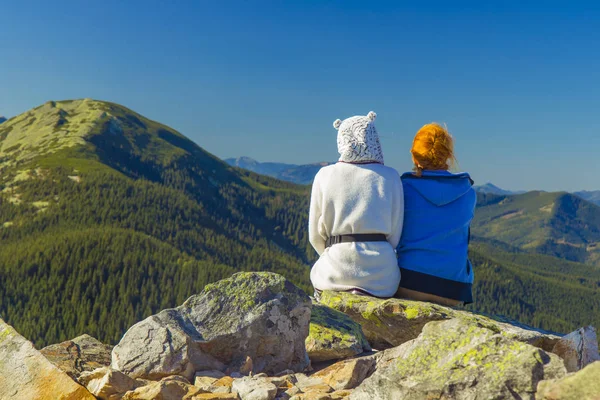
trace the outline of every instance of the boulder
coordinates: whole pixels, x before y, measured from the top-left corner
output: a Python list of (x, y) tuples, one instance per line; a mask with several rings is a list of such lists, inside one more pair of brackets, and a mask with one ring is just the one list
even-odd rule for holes
[(577, 330), (561, 338), (555, 345), (552, 352), (560, 356), (564, 360), (566, 368), (568, 372), (574, 372), (580, 370), (592, 362), (599, 361), (600, 357), (598, 349), (598, 341), (594, 327), (588, 326)]
[(600, 399), (600, 362), (598, 361), (588, 365), (578, 372), (569, 374), (561, 379), (553, 380), (545, 380), (540, 382), (537, 389), (536, 399), (541, 400), (596, 400)]
[(150, 384), (139, 387), (133, 391), (129, 391), (122, 396), (122, 400), (181, 400), (185, 398), (193, 398), (193, 396), (198, 394), (202, 391), (200, 389), (192, 385), (184, 378), (180, 376), (170, 376), (172, 377), (167, 377), (157, 382), (151, 382)]
[(237, 393), (242, 400), (273, 400), (277, 394), (278, 388), (266, 378), (262, 377), (246, 377), (234, 380), (232, 387), (232, 393)]
[(85, 334), (68, 341), (48, 346), (40, 350), (40, 351), (47, 359), (74, 379), (77, 380), (81, 373), (85, 371), (93, 371), (99, 368), (110, 366), (111, 361), (111, 356), (112, 346), (104, 344), (89, 335)]
[(312, 362), (319, 362), (342, 359), (354, 356), (366, 351), (370, 351), (371, 348), (362, 330), (361, 326), (345, 314), (326, 306), (317, 303), (313, 305), (310, 323), (309, 335), (306, 339), (306, 349), (309, 357)]
[(421, 332), (424, 326), (430, 322), (458, 318), (486, 327), (498, 333), (502, 332), (506, 336), (548, 351), (552, 350), (555, 343), (559, 340), (559, 336), (523, 325), (517, 324), (513, 321), (494, 319), (484, 315), (480, 315), (431, 303), (399, 299), (381, 299), (368, 296), (355, 295), (345, 292), (323, 291), (320, 297), (320, 303), (344, 313), (361, 325), (363, 331), (372, 347), (381, 350), (397, 346), (416, 338)]
[(123, 394), (144, 384), (131, 378), (119, 371), (113, 370), (107, 367), (103, 367), (92, 371), (87, 371), (82, 373), (79, 377), (79, 382), (87, 387), (90, 392), (99, 399), (104, 400), (117, 400), (121, 398)]
[(142, 321), (130, 328), (112, 352), (112, 367), (134, 377), (154, 379), (176, 374), (192, 379), (196, 370), (224, 370), (229, 366), (230, 371), (246, 365), (249, 357), (252, 361), (252, 369), (254, 373), (266, 372), (271, 374), (286, 369), (297, 371), (305, 370), (309, 363), (305, 347), (305, 339), (308, 335), (311, 310), (311, 299), (300, 289), (278, 274), (262, 272), (235, 273), (231, 278), (207, 285), (202, 293), (192, 296), (178, 308), (165, 310)]
[(394, 357), (381, 358), (375, 372), (354, 390), (349, 398), (354, 400), (391, 399), (422, 399), (429, 398), (460, 399), (492, 399), (515, 398), (533, 399), (538, 383), (544, 379), (562, 378), (566, 373), (562, 360), (557, 356), (530, 345), (509, 338), (490, 329), (460, 318), (455, 318), (450, 320), (430, 322), (423, 329), (422, 333), (415, 339), (403, 344), (393, 351)]
[(373, 372), (376, 364), (376, 360), (375, 356), (367, 356), (341, 361), (336, 363), (312, 375), (321, 379), (328, 385), (335, 390), (341, 390), (352, 389), (359, 385), (369, 375)]
[(50, 362), (28, 341), (20, 335), (0, 318), (0, 399), (7, 400), (44, 400), (48, 399), (65, 400), (94, 400), (94, 396), (85, 388), (77, 383), (73, 379)]
[(428, 303), (391, 299), (380, 299), (368, 296), (361, 296), (344, 292), (322, 291), (319, 302), (327, 306), (337, 310), (347, 315), (362, 326), (363, 331), (372, 347), (379, 350), (397, 346), (417, 337), (425, 324), (432, 321), (446, 319), (451, 317), (453, 310), (449, 308)]

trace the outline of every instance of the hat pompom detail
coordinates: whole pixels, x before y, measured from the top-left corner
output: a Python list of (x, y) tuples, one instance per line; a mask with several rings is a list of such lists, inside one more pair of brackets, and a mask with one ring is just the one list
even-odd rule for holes
[(336, 129), (339, 129), (340, 125), (341, 127), (342, 121), (340, 119), (336, 119), (333, 123), (333, 127)]
[(370, 121), (374, 121), (376, 119), (377, 115), (374, 111), (370, 111), (367, 115), (367, 117)]

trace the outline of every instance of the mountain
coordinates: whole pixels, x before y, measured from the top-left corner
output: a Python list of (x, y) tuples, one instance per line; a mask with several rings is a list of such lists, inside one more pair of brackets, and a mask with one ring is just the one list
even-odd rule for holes
[(249, 157), (240, 157), (236, 158), (230, 158), (223, 160), (230, 165), (245, 169), (264, 175), (272, 176), (276, 176), (287, 169), (292, 167), (296, 167), (296, 165), (280, 163), (268, 162), (262, 163), (255, 160)]
[(129, 325), (161, 309), (176, 305), (211, 282), (237, 271), (254, 270), (281, 272), (308, 292), (310, 288), (308, 273), (315, 252), (308, 250), (306, 235), (309, 189), (231, 167), (174, 130), (117, 104), (86, 99), (71, 101), (51, 101), (0, 124), (0, 315), (38, 345), (56, 342), (86, 332), (108, 342), (116, 341)]
[(0, 117), (0, 124), (6, 121), (8, 120), (4, 117), (2, 116), (1, 116)]
[(485, 183), (487, 184), (474, 186), (474, 188), (477, 192), (482, 193), (500, 195), (504, 195), (521, 194), (526, 192), (524, 191), (510, 191), (502, 189), (495, 185), (491, 183)]
[(574, 192), (573, 194), (578, 196), (585, 200), (586, 200), (595, 204), (600, 205), (600, 190), (596, 191), (584, 191)]
[[(505, 190), (491, 183), (485, 183), (487, 184), (474, 186), (474, 189), (479, 193), (497, 195), (508, 195), (523, 194), (528, 192), (526, 191), (513, 191)], [(597, 205), (600, 205), (600, 190), (596, 191), (584, 191), (572, 192), (572, 194)]]
[(304, 185), (311, 184), (318, 171), (323, 167), (333, 163), (325, 162), (301, 165), (269, 162), (262, 163), (248, 157), (240, 157), (227, 159), (223, 160), (230, 165), (249, 170), (259, 174), (270, 176), (277, 179)]
[(477, 210), (472, 226), (472, 233), (476, 236), (496, 240), (525, 251), (555, 256), (563, 259), (600, 266), (600, 207), (572, 194), (561, 192), (551, 193), (535, 191), (519, 195), (503, 196), (488, 194), (478, 194)]

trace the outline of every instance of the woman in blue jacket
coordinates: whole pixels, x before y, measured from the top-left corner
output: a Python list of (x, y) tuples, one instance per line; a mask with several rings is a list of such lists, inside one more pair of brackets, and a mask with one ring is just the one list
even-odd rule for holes
[(446, 305), (454, 305), (472, 302), (473, 269), (467, 254), (470, 235), (470, 223), (473, 217), (476, 200), (476, 195), (472, 187), (473, 182), (467, 173), (452, 173), (447, 170), (455, 161), (452, 137), (445, 128), (433, 122), (422, 127), (416, 134), (411, 151), (415, 167), (414, 172), (402, 174), (402, 181), (404, 192), (404, 220), (401, 240), (397, 249), (401, 280), (396, 297), (435, 302)]

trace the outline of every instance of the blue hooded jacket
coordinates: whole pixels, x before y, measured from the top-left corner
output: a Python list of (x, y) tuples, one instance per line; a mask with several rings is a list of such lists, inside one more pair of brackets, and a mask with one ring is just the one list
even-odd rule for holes
[(472, 187), (473, 182), (467, 173), (454, 174), (447, 171), (423, 171), (422, 176), (418, 177), (412, 173), (406, 173), (402, 175), (404, 194), (404, 224), (400, 243), (397, 249), (401, 278), (400, 287), (465, 302), (472, 303), (473, 268), (468, 258), (468, 244), (470, 236), (470, 223), (473, 217), (476, 203), (476, 194)]

